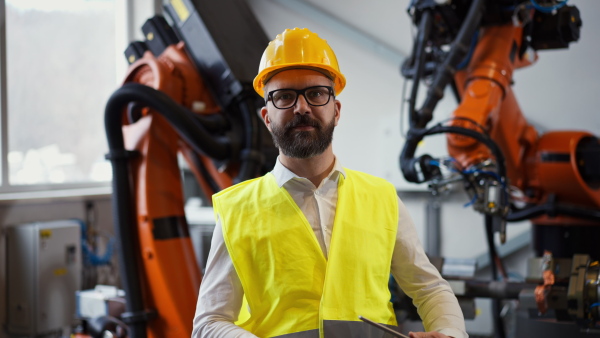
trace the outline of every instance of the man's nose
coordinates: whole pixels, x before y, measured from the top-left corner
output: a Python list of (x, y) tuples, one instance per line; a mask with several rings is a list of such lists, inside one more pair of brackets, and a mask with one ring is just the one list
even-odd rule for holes
[(294, 113), (297, 114), (309, 114), (310, 112), (310, 106), (308, 103), (304, 94), (299, 94), (296, 103), (294, 107)]

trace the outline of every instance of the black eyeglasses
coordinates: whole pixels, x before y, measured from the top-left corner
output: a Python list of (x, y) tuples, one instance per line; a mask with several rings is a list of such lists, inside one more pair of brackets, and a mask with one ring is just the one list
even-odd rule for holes
[(323, 106), (327, 104), (333, 94), (333, 88), (330, 86), (312, 86), (300, 90), (292, 89), (280, 89), (269, 92), (267, 98), (266, 102), (272, 101), (274, 106), (279, 109), (287, 109), (296, 105), (299, 95), (303, 95), (310, 106)]

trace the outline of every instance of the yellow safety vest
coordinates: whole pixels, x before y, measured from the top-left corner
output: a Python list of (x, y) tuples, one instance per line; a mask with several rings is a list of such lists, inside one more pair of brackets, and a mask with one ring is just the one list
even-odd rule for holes
[(345, 169), (346, 177), (340, 175), (338, 185), (338, 200), (328, 260), (325, 258), (309, 223), (288, 192), (278, 186), (275, 177), (271, 174), (233, 186), (213, 196), (214, 209), (222, 224), (225, 243), (243, 287), (250, 310), (250, 319), (238, 325), (260, 337), (384, 337), (380, 331), (360, 321), (359, 315), (386, 325), (397, 325), (388, 287), (391, 260), (396, 238), (398, 219), (398, 203), (395, 187), (385, 180), (363, 173)]

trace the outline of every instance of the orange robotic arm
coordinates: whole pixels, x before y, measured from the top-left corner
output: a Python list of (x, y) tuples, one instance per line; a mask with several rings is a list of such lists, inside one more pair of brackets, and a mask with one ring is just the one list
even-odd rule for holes
[[(510, 184), (527, 193), (526, 201), (533, 204), (543, 203), (551, 193), (559, 201), (565, 201), (586, 207), (596, 208), (600, 207), (600, 192), (593, 178), (585, 179), (585, 171), (586, 161), (593, 161), (592, 156), (585, 154), (585, 147), (593, 148), (598, 143), (598, 139), (590, 133), (581, 131), (555, 131), (540, 135), (527, 121), (521, 112), (511, 87), (513, 70), (523, 64), (512, 50), (522, 46), (523, 28), (512, 24), (482, 28), (482, 35), (468, 68), (456, 75), (457, 88), (462, 89), (461, 103), (454, 113), (450, 125), (474, 130), (486, 133), (501, 149), (504, 155), (507, 179)], [(447, 135), (449, 154), (464, 168), (472, 167), (493, 157), (489, 149), (474, 139), (454, 134)]]
[[(473, 208), (485, 214), (485, 224), (493, 282), (499, 278), (498, 269), (507, 280), (507, 274), (495, 247), (493, 233), (499, 231), (502, 244), (506, 239), (506, 222), (532, 219), (534, 248), (540, 257), (547, 249), (553, 258), (570, 258), (577, 254), (589, 255), (594, 260), (600, 259), (600, 247), (596, 244), (600, 233), (600, 143), (597, 136), (585, 131), (553, 131), (540, 135), (522, 114), (512, 89), (512, 76), (515, 69), (529, 65), (537, 56), (533, 50), (568, 47), (569, 42), (578, 40), (581, 21), (576, 6), (566, 6), (567, 1), (546, 0), (541, 6), (536, 0), (471, 0), (447, 2), (416, 0), (411, 3), (409, 12), (418, 26), (418, 33), (412, 55), (402, 66), (403, 76), (413, 79), (413, 88), (409, 102), (410, 127), (400, 158), (400, 166), (407, 181), (418, 183), (427, 182), (434, 191), (460, 180), (472, 199)], [(585, 298), (590, 295), (578, 297), (589, 282), (574, 280), (569, 286), (569, 310), (573, 317), (588, 326), (597, 328), (598, 314)], [(415, 156), (418, 143), (427, 135), (446, 133), (449, 158), (436, 159), (428, 155)], [(460, 104), (447, 122), (429, 126), (435, 107), (450, 83)], [(419, 81), (426, 76), (433, 77), (421, 109), (415, 109)], [(535, 292), (539, 311), (544, 312), (543, 306), (554, 279), (548, 278)], [(495, 332), (504, 337), (500, 302), (493, 299)], [(519, 190), (523, 194), (516, 203)]]
[[(106, 106), (105, 121), (110, 152), (108, 156), (113, 164), (113, 208), (115, 215), (115, 229), (120, 246), (119, 265), (126, 296), (126, 312), (120, 316), (127, 326), (128, 338), (161, 337), (190, 337), (197, 298), (202, 276), (192, 243), (184, 211), (184, 198), (178, 153), (186, 160), (208, 203), (212, 203), (211, 195), (235, 183), (262, 175), (272, 168), (277, 152), (256, 111), (264, 102), (253, 90), (246, 75), (251, 62), (252, 73), (268, 40), (254, 19), (245, 17), (251, 13), (243, 1), (229, 0), (203, 6), (201, 10), (218, 12), (201, 17), (190, 3), (180, 3), (187, 10), (183, 16), (182, 7), (165, 7), (172, 15), (173, 28), (160, 16), (149, 19), (143, 28), (147, 41), (131, 44), (126, 53), (130, 66), (123, 86), (112, 95)], [(214, 23), (238, 26), (220, 30), (227, 45), (219, 46), (206, 28)], [(242, 61), (235, 47), (248, 53)], [(235, 9), (222, 12), (219, 5)], [(235, 32), (248, 34), (253, 30), (251, 38)], [(233, 57), (226, 59), (226, 51)], [(236, 61), (248, 63), (239, 66)]]
[[(456, 31), (450, 50), (434, 71), (435, 77), (421, 110), (410, 109), (411, 129), (401, 156), (401, 166), (406, 179), (413, 182), (431, 181), (433, 186), (444, 182), (439, 166), (441, 162), (426, 155), (414, 159), (416, 144), (425, 136), (438, 133), (447, 133), (448, 152), (453, 161), (447, 166), (461, 174), (471, 195), (476, 209), (497, 219), (495, 230), (501, 232), (501, 238), (504, 243), (505, 222), (533, 218), (535, 224), (598, 224), (600, 216), (597, 212), (600, 202), (598, 154), (600, 150), (599, 139), (590, 133), (581, 131), (557, 131), (539, 135), (522, 114), (511, 87), (513, 71), (528, 64), (538, 56), (529, 47), (565, 47), (579, 36), (580, 19), (577, 8), (561, 5), (554, 14), (537, 13), (526, 1), (514, 8), (508, 8), (500, 2), (488, 2), (474, 0), (465, 12), (460, 30)], [(419, 78), (427, 73), (425, 47), (433, 49), (449, 40), (445, 35), (452, 34), (451, 19), (441, 19), (462, 11), (458, 6), (450, 9), (436, 5), (427, 7), (427, 1), (416, 1), (412, 16), (419, 22), (419, 35), (410, 62), (413, 66), (408, 73), (418, 83)], [(444, 86), (452, 81), (461, 102), (447, 124), (425, 127), (432, 117), (434, 106), (442, 96)], [(511, 203), (509, 190), (516, 188), (524, 193), (523, 201), (530, 207), (517, 211)], [(566, 36), (547, 36), (536, 32), (534, 25), (545, 27), (551, 25)], [(468, 44), (473, 39), (473, 44), (465, 70), (455, 71), (467, 54)], [(561, 40), (559, 44), (553, 42), (551, 38)], [(415, 94), (410, 101), (414, 107)]]

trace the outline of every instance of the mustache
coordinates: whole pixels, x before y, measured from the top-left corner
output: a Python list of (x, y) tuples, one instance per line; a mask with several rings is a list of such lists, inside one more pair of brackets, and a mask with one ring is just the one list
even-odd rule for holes
[(312, 118), (308, 115), (296, 115), (294, 118), (285, 125), (285, 130), (286, 132), (296, 127), (304, 126), (308, 126), (313, 127), (318, 130), (322, 129), (321, 128), (321, 125), (316, 119)]

